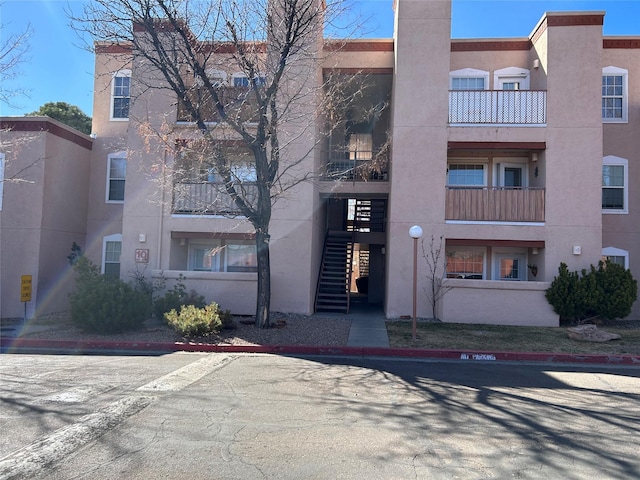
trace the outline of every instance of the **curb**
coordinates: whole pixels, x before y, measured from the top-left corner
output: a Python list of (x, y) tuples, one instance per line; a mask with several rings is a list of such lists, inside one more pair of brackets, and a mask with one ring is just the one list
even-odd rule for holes
[(73, 341), (0, 337), (0, 353), (10, 353), (59, 352), (69, 354), (103, 353), (116, 351), (142, 354), (147, 353), (159, 354), (177, 352), (246, 353), (335, 356), (384, 357), (458, 360), (462, 362), (474, 361), (579, 363), (588, 364), (631, 365), (640, 366), (640, 355), (584, 354), (551, 353), (543, 352), (490, 352), (484, 351), (415, 349), (407, 348), (309, 346), (289, 345), (228, 345), (193, 343), (144, 342), (124, 341), (120, 342), (104, 341)]

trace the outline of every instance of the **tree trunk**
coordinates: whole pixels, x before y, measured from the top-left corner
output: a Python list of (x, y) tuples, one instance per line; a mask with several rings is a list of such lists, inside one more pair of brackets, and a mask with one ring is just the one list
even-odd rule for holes
[(257, 268), (257, 294), (256, 317), (255, 325), (259, 328), (268, 328), (270, 325), (270, 300), (271, 296), (270, 291), (270, 269), (269, 242), (270, 236), (267, 231), (259, 229), (256, 232)]

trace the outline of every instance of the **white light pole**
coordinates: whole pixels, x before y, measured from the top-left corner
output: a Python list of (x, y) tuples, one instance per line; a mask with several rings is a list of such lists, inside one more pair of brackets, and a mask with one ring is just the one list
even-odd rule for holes
[(411, 238), (413, 238), (414, 243), (413, 256), (413, 301), (412, 332), (413, 340), (416, 341), (416, 320), (417, 298), (417, 251), (418, 239), (422, 237), (423, 231), (421, 227), (417, 225), (413, 225), (409, 230), (409, 234)]

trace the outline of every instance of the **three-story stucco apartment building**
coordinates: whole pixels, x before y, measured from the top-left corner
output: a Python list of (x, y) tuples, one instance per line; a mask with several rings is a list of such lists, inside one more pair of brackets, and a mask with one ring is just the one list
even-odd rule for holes
[[(528, 325), (558, 325), (558, 318), (543, 296), (562, 261), (577, 271), (606, 257), (624, 265), (640, 278), (640, 37), (602, 37), (605, 12), (546, 13), (526, 38), (451, 40), (451, 1), (396, 0), (394, 38), (347, 41), (338, 48), (326, 41), (323, 48), (333, 53), (317, 69), (318, 86), (325, 74), (365, 74), (368, 84), (357, 104), (351, 104), (329, 136), (292, 134), (285, 154), (298, 157), (304, 151), (303, 170), (321, 173), (314, 181), (302, 183), (278, 201), (271, 221), (272, 310), (285, 312), (348, 311), (351, 297), (380, 306), (389, 318), (412, 314), (414, 244), (408, 232), (412, 225), (421, 226), (427, 255), (432, 236), (437, 247), (442, 239), (448, 292), (439, 303), (437, 315), (442, 321)], [(72, 237), (105, 272), (126, 279), (137, 271), (152, 279), (184, 277), (184, 284), (238, 314), (254, 314), (256, 299), (256, 258), (252, 226), (240, 216), (230, 216), (230, 202), (223, 197), (211, 202), (216, 180), (202, 171), (163, 183), (161, 166), (181, 161), (157, 146), (148, 133), (169, 126), (176, 140), (189, 137), (194, 129), (177, 98), (166, 90), (140, 89), (140, 65), (128, 45), (97, 44), (92, 140), (84, 149), (84, 170), (74, 170), (76, 188), (84, 188), (84, 227), (65, 237), (69, 250)], [(7, 184), (0, 218), (2, 230), (2, 316), (20, 316), (16, 278), (26, 270), (14, 260), (25, 257), (26, 244), (7, 233), (15, 227), (13, 185)], [(430, 318), (428, 267), (421, 252), (418, 257), (417, 315)], [(40, 245), (37, 313), (60, 274), (42, 273), (42, 258), (48, 251)], [(221, 67), (211, 74), (230, 88), (242, 88), (246, 77)], [(44, 200), (33, 208), (62, 207), (55, 189), (45, 178)], [(631, 318), (640, 318), (640, 302), (635, 303)], [(251, 184), (250, 169), (241, 174)]]

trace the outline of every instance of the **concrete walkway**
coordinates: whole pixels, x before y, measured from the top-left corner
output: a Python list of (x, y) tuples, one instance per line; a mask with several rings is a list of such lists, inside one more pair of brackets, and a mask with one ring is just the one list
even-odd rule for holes
[(351, 322), (347, 346), (352, 347), (378, 347), (389, 348), (389, 340), (385, 323), (385, 317), (383, 312), (380, 308), (374, 309), (358, 307), (351, 310), (351, 312), (347, 317)]
[(349, 314), (340, 313), (322, 312), (315, 314), (322, 317), (341, 318), (346, 319), (351, 321), (350, 329), (347, 343), (347, 347), (372, 347), (389, 348), (389, 340), (386, 328), (385, 317), (382, 307), (369, 305), (360, 301), (352, 301)]

